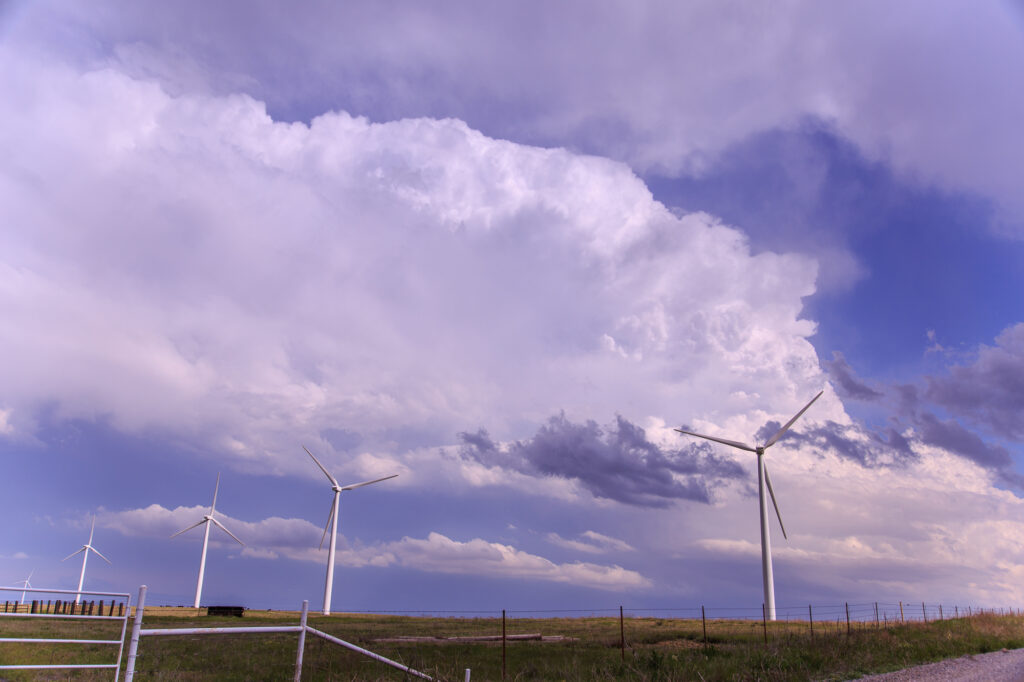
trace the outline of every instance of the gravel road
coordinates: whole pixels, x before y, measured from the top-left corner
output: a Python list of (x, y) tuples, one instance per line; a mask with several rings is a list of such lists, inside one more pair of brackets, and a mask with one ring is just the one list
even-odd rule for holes
[(864, 677), (859, 679), (874, 682), (1007, 682), (1024, 681), (1024, 649), (1006, 650), (969, 656), (909, 668), (895, 672)]

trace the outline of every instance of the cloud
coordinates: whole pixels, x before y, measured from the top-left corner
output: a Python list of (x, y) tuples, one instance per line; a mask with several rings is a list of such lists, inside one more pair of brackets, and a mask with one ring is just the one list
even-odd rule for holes
[[(873, 467), (899, 465), (917, 456), (912, 447), (910, 438), (891, 427), (884, 429), (882, 434), (858, 424), (841, 424), (827, 419), (824, 424), (788, 431), (784, 437), (789, 446), (807, 445), (817, 450), (827, 450), (843, 458), (854, 461), (865, 467)], [(774, 421), (768, 423), (757, 435), (758, 442), (763, 442), (777, 432), (782, 424)]]
[[(1010, 2), (969, 8), (950, 2), (853, 7), (796, 2), (765, 8), (713, 2), (618, 5), (517, 3), (497, 10), (465, 2), (427, 8), (366, 3), (314, 3), (283, 18), (274, 3), (231, 3), (218, 7), (166, 4), (143, 11), (129, 3), (116, 0), (102, 4), (106, 11), (35, 2), (8, 39), (56, 51), (85, 64), (111, 64), (137, 78), (158, 80), (170, 93), (225, 94), (243, 92), (268, 102), (273, 113), (286, 120), (307, 120), (337, 106), (379, 120), (457, 117), (493, 136), (534, 144), (565, 144), (629, 162), (635, 167), (697, 174), (715, 163), (722, 150), (759, 132), (788, 127), (808, 117), (829, 122), (860, 149), (910, 175), (977, 192), (1002, 202), (1019, 229), (1023, 209), (1014, 183), (1023, 157), (1015, 131), (1024, 96), (1007, 85), (1006, 65), (1021, 61), (1020, 20)], [(571, 35), (551, 28), (574, 25)], [(978, 137), (980, 124), (992, 133)]]
[(706, 446), (691, 446), (686, 450), (665, 450), (648, 440), (644, 430), (619, 415), (614, 426), (603, 429), (594, 421), (578, 424), (572, 423), (563, 414), (549, 419), (531, 439), (500, 447), (492, 441), (485, 430), (459, 434), (463, 441), (462, 456), (490, 466), (500, 466), (536, 476), (551, 476), (574, 480), (596, 496), (632, 505), (662, 507), (677, 499), (686, 499), (710, 503), (709, 484), (746, 477), (745, 471), (731, 460), (718, 457)]
[[(376, 123), (341, 112), (325, 113), (307, 125), (277, 122), (250, 96), (172, 95), (160, 84), (110, 68), (83, 71), (8, 53), (0, 81), (14, 96), (0, 103), (5, 154), (0, 197), (10, 229), (0, 236), (0, 302), (8, 322), (0, 333), (0, 353), (20, 361), (1, 365), (6, 405), (23, 437), (30, 438), (43, 410), (60, 420), (102, 420), (117, 431), (164, 437), (255, 472), (317, 474), (290, 455), (299, 439), (332, 461), (338, 453), (390, 461), (411, 449), (450, 446), (456, 434), (486, 423), (496, 438), (510, 442), (536, 430), (552, 413), (674, 421), (678, 415), (757, 408), (766, 396), (801, 394), (822, 381), (801, 299), (815, 291), (816, 263), (798, 255), (750, 252), (742, 233), (705, 214), (673, 216), (626, 166), (608, 160), (491, 139), (461, 121), (420, 119)], [(637, 490), (615, 493), (607, 470), (585, 481), (598, 493), (652, 503), (668, 494), (707, 498), (688, 456), (637, 447), (649, 463), (628, 473), (647, 477)], [(528, 453), (543, 470), (560, 476), (559, 465), (544, 454), (572, 429), (550, 427)], [(632, 445), (620, 428), (608, 456)], [(335, 475), (359, 477), (365, 473), (354, 463)]]
[[(405, 537), (397, 541), (354, 546), (340, 535), (336, 563), (351, 567), (383, 567), (396, 565), (425, 572), (548, 581), (609, 590), (649, 587), (652, 583), (638, 572), (620, 567), (581, 562), (559, 564), (504, 544), (477, 539), (458, 541), (432, 531), (425, 539)], [(234, 542), (215, 529), (211, 533), (211, 542), (225, 544), (246, 558), (269, 560), (281, 558), (321, 563), (326, 560), (326, 550), (317, 549), (322, 531), (306, 520), (273, 517), (254, 522), (245, 522), (218, 514), (220, 520), (246, 543), (245, 548), (237, 548)], [(100, 510), (98, 524), (130, 537), (163, 538), (193, 522), (207, 512), (205, 507), (167, 509), (155, 503), (145, 508), (116, 512)], [(606, 546), (615, 547), (622, 542), (598, 534), (584, 535)]]
[(840, 396), (866, 401), (876, 400), (882, 397), (882, 393), (873, 389), (858, 379), (842, 353), (838, 351), (833, 351), (833, 360), (823, 362), (824, 367), (831, 377)]
[(558, 564), (539, 556), (533, 555), (503, 544), (484, 541), (479, 538), (464, 542), (454, 540), (433, 531), (424, 539), (403, 538), (401, 541), (385, 544), (384, 551), (394, 556), (394, 561), (403, 566), (434, 572), (539, 580), (571, 584), (579, 586), (610, 590), (646, 588), (651, 586), (651, 582), (639, 573), (616, 565), (608, 566), (582, 562)]
[(981, 346), (972, 363), (951, 367), (947, 376), (927, 377), (924, 397), (953, 413), (968, 419), (1002, 437), (1017, 440), (1024, 438), (1024, 426), (1020, 418), (1020, 405), (1024, 404), (1024, 322), (1006, 328), (996, 337), (994, 346)]
[(635, 551), (633, 547), (621, 540), (588, 530), (581, 534), (577, 540), (562, 538), (558, 533), (551, 532), (546, 535), (546, 539), (549, 543), (571, 550), (594, 554), (602, 554), (612, 551), (622, 552)]

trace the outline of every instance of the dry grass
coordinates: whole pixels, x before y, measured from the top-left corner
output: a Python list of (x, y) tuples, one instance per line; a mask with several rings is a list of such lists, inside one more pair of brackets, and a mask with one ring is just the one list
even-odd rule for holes
[[(709, 620), (706, 646), (700, 619), (626, 618), (626, 652), (622, 658), (618, 618), (576, 618), (512, 619), (507, 622), (507, 634), (538, 633), (571, 638), (560, 642), (518, 641), (507, 643), (505, 665), (508, 680), (634, 680), (638, 681), (699, 680), (841, 680), (965, 654), (1024, 647), (1024, 618), (986, 614), (925, 624), (915, 623), (885, 629), (855, 622), (848, 635), (845, 623), (816, 624), (813, 640), (807, 621), (769, 623), (767, 645), (761, 623), (741, 620)], [(444, 679), (462, 680), (464, 668), (471, 668), (473, 680), (500, 680), (502, 669), (502, 642), (377, 642), (398, 637), (458, 637), (501, 635), (501, 618), (426, 618), (384, 615), (338, 614), (327, 617), (310, 614), (309, 625)], [(140, 644), (138, 680), (289, 680), (294, 670), (295, 634), (145, 637)], [(312, 636), (307, 636), (303, 680), (399, 680), (402, 673)], [(194, 609), (146, 609), (146, 628), (218, 627), (299, 623), (298, 612), (248, 611), (244, 618), (194, 616)], [(0, 618), (2, 636), (65, 637), (103, 637), (119, 635), (120, 623), (52, 622), (38, 619)], [(114, 660), (110, 648), (93, 647), (86, 651), (55, 645), (0, 645), (0, 662)], [(8, 679), (110, 679), (109, 671), (39, 677), (23, 673), (8, 673)]]

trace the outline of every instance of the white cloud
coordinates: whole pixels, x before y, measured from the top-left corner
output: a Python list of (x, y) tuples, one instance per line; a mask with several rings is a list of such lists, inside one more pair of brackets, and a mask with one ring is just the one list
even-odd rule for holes
[(331, 459), (330, 445), (318, 435), (329, 426), (361, 435), (360, 451), (339, 476), (372, 475), (415, 446), (451, 444), (457, 431), (485, 426), (497, 437), (514, 437), (558, 412), (609, 420), (617, 411), (635, 419), (741, 407), (720, 397), (743, 387), (751, 395), (782, 395), (795, 402), (822, 382), (800, 298), (814, 292), (815, 263), (799, 256), (764, 253), (751, 257), (742, 234), (701, 213), (677, 218), (660, 205), (626, 166), (601, 159), (493, 140), (455, 120), (407, 120), (378, 125), (343, 113), (325, 114), (308, 126), (273, 122), (250, 97), (170, 96), (157, 86), (108, 69), (84, 73), (13, 58), (0, 75), (16, 96), (0, 104), (6, 169), (0, 192), (12, 229), (0, 237), (0, 303), (9, 322), (0, 333), (0, 353), (21, 359), (0, 369), (11, 409), (28, 413), (50, 404), (61, 417), (103, 418), (124, 431), (160, 430), (213, 447), (251, 470), (316, 472), (292, 454), (299, 438)]
[[(163, 5), (141, 12), (122, 2), (110, 2), (108, 12), (34, 3), (12, 36), (39, 51), (41, 44), (86, 64), (112, 64), (134, 75), (158, 79), (173, 93), (248, 92), (293, 118), (321, 114), (325, 100), (383, 120), (429, 115), (458, 117), (501, 137), (551, 144), (574, 144), (643, 168), (659, 167), (699, 173), (726, 147), (763, 130), (791, 126), (809, 115), (831, 123), (870, 155), (917, 176), (994, 198), (1010, 208), (1018, 226), (1024, 209), (1014, 183), (1023, 157), (1016, 129), (1024, 101), (1007, 66), (1022, 61), (1021, 12), (1013, 3), (987, 3), (980, 7), (943, 2), (827, 4), (789, 0), (766, 7), (729, 2), (668, 3), (656, 1), (630, 4), (519, 3), (498, 9), (457, 2), (424, 10), (401, 5), (314, 3), (288, 15), (289, 31), (284, 31), (277, 7), (241, 2), (231, 11)], [(265, 45), (276, 57), (268, 61), (253, 45)], [(75, 33), (94, 37), (93, 42), (67, 40)], [(209, 35), (217, 35), (217, 50), (208, 49)], [(573, 25), (571, 34), (550, 30)], [(523, 20), (542, 13), (545, 22)], [(245, 11), (244, 29), (234, 18)], [(72, 27), (55, 35), (53, 25)], [(208, 28), (197, 35), (195, 21)]]
[(612, 551), (623, 552), (634, 551), (634, 547), (621, 540), (589, 530), (581, 534), (579, 540), (567, 539), (554, 532), (548, 533), (546, 537), (547, 541), (554, 545), (577, 551), (594, 554), (602, 554)]
[[(383, 567), (395, 565), (426, 572), (549, 581), (608, 590), (647, 588), (652, 583), (636, 571), (620, 567), (581, 562), (559, 564), (508, 545), (476, 538), (459, 542), (435, 531), (423, 539), (405, 537), (397, 541), (352, 546), (340, 535), (336, 560), (338, 564), (351, 567)], [(318, 549), (321, 531), (306, 520), (273, 517), (256, 522), (246, 522), (219, 515), (219, 520), (246, 542), (246, 548), (238, 550), (243, 557), (272, 560), (280, 557), (322, 563), (326, 560), (327, 551)], [(164, 537), (194, 522), (207, 511), (201, 507), (168, 509), (154, 504), (144, 508), (117, 512), (101, 511), (98, 517), (99, 525), (130, 536)], [(226, 536), (214, 528), (210, 540), (238, 549)], [(594, 534), (602, 543), (615, 545), (619, 541)]]

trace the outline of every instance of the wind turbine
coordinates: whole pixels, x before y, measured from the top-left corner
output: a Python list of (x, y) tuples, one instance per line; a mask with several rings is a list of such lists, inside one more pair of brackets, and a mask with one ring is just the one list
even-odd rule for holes
[(106, 557), (92, 546), (95, 523), (95, 516), (93, 516), (89, 539), (80, 549), (64, 558), (63, 562), (79, 553), (83, 553), (83, 562), (76, 596), (75, 603), (79, 604), (81, 600), (81, 594), (89, 551), (92, 551), (109, 564), (113, 565)]
[(772, 486), (764, 461), (765, 450), (777, 442), (793, 424), (825, 391), (821, 391), (776, 433), (762, 445), (754, 446), (739, 442), (701, 434), (682, 429), (674, 429), (681, 433), (702, 438), (743, 450), (753, 452), (757, 455), (758, 475), (758, 482), (764, 599), (768, 619), (774, 621), (776, 617), (773, 576), (767, 502), (765, 495), (765, 486), (767, 488), (784, 536), (788, 539), (781, 517)]
[(26, 579), (23, 580), (23, 591), (21, 597), (20, 604), (23, 605), (25, 604), (26, 590), (31, 588), (30, 580), (35, 571), (33, 570)]
[(321, 550), (329, 527), (331, 536), (330, 538), (327, 569), (325, 584), (324, 602), (322, 615), (330, 615), (331, 600), (336, 549), (336, 545), (339, 511), (340, 492), (348, 491), (396, 477), (398, 474), (391, 475), (376, 479), (348, 485), (342, 487), (337, 481), (307, 448), (303, 444), (303, 448), (327, 477), (331, 483), (334, 494), (332, 506), (320, 545)]
[(201, 525), (206, 524), (197, 585), (194, 604), (194, 608), (199, 608), (204, 578), (206, 558), (210, 532), (210, 523), (214, 524), (226, 533), (237, 542), (244, 547), (244, 543), (233, 534), (222, 524), (218, 520), (214, 518), (215, 507), (219, 483), (220, 474), (218, 472), (213, 500), (209, 514), (205, 515), (200, 521), (170, 536), (172, 538), (188, 531)]

